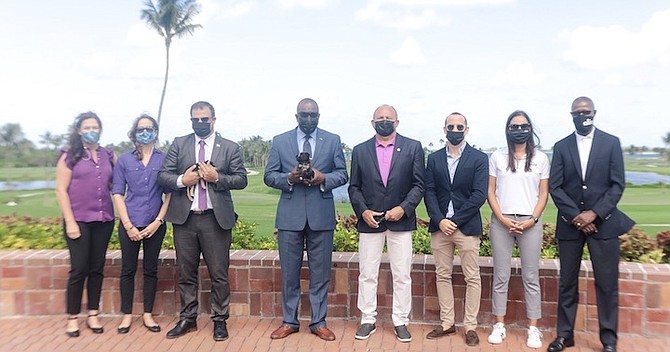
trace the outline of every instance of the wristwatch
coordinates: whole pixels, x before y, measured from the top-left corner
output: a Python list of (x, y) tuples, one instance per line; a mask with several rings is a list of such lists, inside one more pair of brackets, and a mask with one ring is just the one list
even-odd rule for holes
[(164, 220), (162, 218), (158, 218), (157, 216), (156, 220), (158, 220), (161, 225), (164, 224)]
[(539, 218), (538, 217), (534, 217), (533, 215), (532, 220), (535, 221), (533, 222), (537, 224), (539, 222)]

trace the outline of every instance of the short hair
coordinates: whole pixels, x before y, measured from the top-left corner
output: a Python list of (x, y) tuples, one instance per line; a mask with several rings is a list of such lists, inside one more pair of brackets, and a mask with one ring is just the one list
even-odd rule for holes
[(378, 107), (377, 107), (373, 113), (373, 119), (374, 119), (378, 111), (383, 108), (390, 108), (393, 112), (395, 116), (396, 119), (398, 119), (398, 115), (397, 110), (392, 106), (387, 104), (383, 104)]
[(301, 100), (300, 100), (297, 106), (296, 111), (299, 111), (301, 106), (301, 105), (309, 103), (313, 104), (316, 108), (317, 112), (319, 111), (319, 107), (315, 100), (311, 98), (305, 98)]
[(462, 116), (464, 120), (466, 128), (468, 125), (467, 118), (462, 114), (458, 112), (451, 112), (445, 119), (445, 126), (447, 125), (447, 121), (449, 116), (456, 115)]
[(595, 110), (595, 106), (593, 100), (588, 97), (584, 96), (580, 96), (573, 101), (572, 106), (573, 107), (577, 104), (582, 102), (586, 102), (588, 104)]
[(190, 116), (194, 110), (198, 110), (205, 109), (205, 108), (209, 109), (212, 115), (211, 117), (215, 117), (215, 110), (213, 106), (213, 105), (206, 101), (198, 101), (192, 105), (190, 110), (189, 112)]

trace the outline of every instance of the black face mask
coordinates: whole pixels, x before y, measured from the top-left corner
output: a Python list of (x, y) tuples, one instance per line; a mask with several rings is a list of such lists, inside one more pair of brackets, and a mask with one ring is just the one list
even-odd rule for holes
[(211, 132), (211, 124), (208, 122), (206, 122), (192, 121), (192, 127), (194, 131), (197, 136), (203, 138), (208, 136)]
[(511, 141), (515, 144), (522, 144), (526, 142), (530, 139), (531, 135), (531, 134), (530, 130), (522, 130), (518, 129), (509, 132), (509, 136)]
[(394, 122), (395, 121), (387, 120), (381, 120), (375, 122), (375, 126), (374, 127), (377, 134), (384, 137), (388, 136), (393, 133), (395, 129)]
[(312, 134), (315, 130), (317, 127), (319, 119), (318, 117), (314, 118), (309, 117), (309, 118), (298, 117), (298, 125), (301, 131), (306, 134)]
[(590, 132), (592, 127), (593, 127), (593, 116), (582, 116), (584, 115), (580, 116), (573, 117), (573, 122), (576, 130), (578, 134), (582, 135), (586, 135)]
[(463, 141), (464, 137), (464, 132), (450, 131), (448, 131), (446, 135), (447, 140), (454, 146), (459, 144)]

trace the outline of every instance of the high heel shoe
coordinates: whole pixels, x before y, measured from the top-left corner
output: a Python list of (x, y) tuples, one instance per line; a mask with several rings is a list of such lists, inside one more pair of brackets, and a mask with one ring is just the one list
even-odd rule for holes
[[(93, 333), (98, 334), (102, 334), (104, 331), (103, 327), (91, 327), (88, 321), (90, 319), (87, 319), (86, 324), (86, 325)], [(89, 314), (88, 317), (89, 318), (97, 316), (98, 316), (97, 312), (96, 314)]]
[[(80, 332), (78, 328), (77, 330), (71, 331), (67, 331), (66, 329), (66, 334), (70, 337), (78, 337), (80, 336)], [(68, 317), (68, 321), (76, 320), (79, 318), (75, 316), (76, 317)]]

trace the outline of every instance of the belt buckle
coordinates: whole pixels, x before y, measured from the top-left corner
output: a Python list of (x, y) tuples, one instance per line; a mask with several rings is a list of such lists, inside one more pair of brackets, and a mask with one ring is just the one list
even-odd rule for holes
[(204, 211), (202, 210), (193, 210), (191, 211), (193, 214), (200, 215), (204, 213)]

